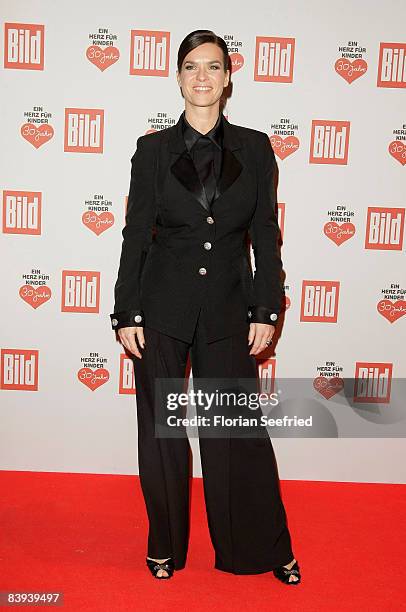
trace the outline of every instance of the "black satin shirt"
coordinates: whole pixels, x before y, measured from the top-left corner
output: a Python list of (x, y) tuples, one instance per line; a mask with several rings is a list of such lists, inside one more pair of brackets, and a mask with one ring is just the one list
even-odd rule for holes
[[(208, 163), (210, 162), (214, 163), (214, 175), (216, 182), (220, 174), (222, 160), (223, 142), (223, 114), (220, 112), (216, 123), (210, 131), (204, 135), (191, 126), (187, 120), (185, 115), (185, 111), (182, 112), (182, 123), (183, 135), (187, 149), (193, 161), (202, 184), (206, 187)], [(208, 199), (211, 203), (212, 196)]]

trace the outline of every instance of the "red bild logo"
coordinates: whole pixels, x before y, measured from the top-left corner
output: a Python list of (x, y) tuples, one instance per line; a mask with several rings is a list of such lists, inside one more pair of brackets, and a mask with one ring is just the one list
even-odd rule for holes
[(44, 70), (44, 25), (17, 23), (5, 23), (4, 34), (4, 68), (11, 69)]
[(302, 284), (302, 289), (301, 310), (300, 321), (307, 322), (337, 322), (337, 321), (340, 281), (322, 281), (304, 280)]
[(18, 234), (41, 235), (41, 208), (42, 196), (41, 192), (15, 191), (3, 190), (3, 233), (10, 234)]
[(368, 207), (365, 242), (365, 249), (390, 250), (402, 250), (404, 229), (405, 213), (405, 208)]
[(375, 403), (389, 403), (390, 397), (393, 363), (382, 363), (356, 362), (354, 389), (354, 402)]
[(131, 37), (130, 60), (130, 75), (153, 76), (168, 76), (169, 72), (170, 32), (159, 31), (131, 30)]
[(377, 82), (377, 87), (398, 88), (406, 88), (406, 43), (380, 43)]
[(295, 38), (269, 37), (265, 37), (257, 36), (256, 41), (254, 76), (254, 81), (290, 83), (293, 81), (293, 70), (294, 62), (295, 42)]
[(80, 271), (64, 270), (62, 273), (62, 297), (61, 312), (78, 312), (99, 313), (100, 284), (100, 272), (88, 271)]
[(31, 391), (38, 391), (38, 363), (39, 351), (32, 349), (1, 349), (1, 389)]
[(349, 121), (312, 120), (309, 163), (346, 165), (348, 160), (350, 125)]

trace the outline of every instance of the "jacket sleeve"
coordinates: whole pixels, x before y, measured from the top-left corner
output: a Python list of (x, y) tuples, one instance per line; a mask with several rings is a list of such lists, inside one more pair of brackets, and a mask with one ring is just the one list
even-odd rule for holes
[(125, 220), (125, 226), (122, 231), (123, 240), (117, 280), (114, 287), (114, 312), (109, 314), (113, 331), (123, 327), (144, 326), (144, 315), (141, 308), (140, 299), (140, 281), (142, 269), (152, 238), (152, 230), (155, 219), (155, 209), (154, 186), (155, 162), (153, 150), (148, 141), (149, 135), (142, 135), (137, 140), (136, 150), (131, 160), (131, 176)]
[(276, 171), (276, 159), (268, 135), (262, 131), (263, 139), (259, 148), (260, 154), (260, 161), (258, 167), (258, 187), (256, 208), (250, 224), (249, 230), (255, 261), (254, 292), (254, 304), (249, 307), (248, 320), (253, 323), (263, 323), (275, 325), (281, 310), (283, 295), (283, 288), (281, 276), (282, 268), (282, 262), (279, 251), (278, 240), (280, 231), (276, 211), (276, 192), (274, 183)]

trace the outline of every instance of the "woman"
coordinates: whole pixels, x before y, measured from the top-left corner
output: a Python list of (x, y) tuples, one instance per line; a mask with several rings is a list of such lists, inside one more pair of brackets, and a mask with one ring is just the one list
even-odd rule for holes
[[(266, 133), (230, 124), (220, 110), (220, 100), (230, 77), (228, 49), (223, 39), (208, 30), (196, 30), (185, 37), (178, 50), (177, 79), (186, 106), (175, 126), (139, 137), (132, 161), (131, 178), (119, 271), (115, 289), (115, 312), (109, 316), (123, 346), (135, 355), (134, 365), (137, 399), (139, 474), (149, 520), (147, 565), (156, 578), (169, 578), (185, 566), (189, 525), (189, 442), (187, 437), (155, 437), (156, 400), (156, 378), (183, 380), (189, 350), (194, 379), (238, 378), (256, 379), (256, 356), (271, 343), (282, 300), (281, 260), (277, 251), (278, 226), (273, 185), (276, 161)], [(285, 510), (280, 495), (274, 451), (267, 432), (253, 440), (240, 437), (209, 438), (199, 434), (205, 501), (211, 539), (215, 552), (215, 568), (236, 574), (254, 574), (270, 571), (287, 585), (300, 583), (299, 567), (292, 551)], [(253, 279), (245, 241), (247, 229), (253, 245), (256, 271)]]

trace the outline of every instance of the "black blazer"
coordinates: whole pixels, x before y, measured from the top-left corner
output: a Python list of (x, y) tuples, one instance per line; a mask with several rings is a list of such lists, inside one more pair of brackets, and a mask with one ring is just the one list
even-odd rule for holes
[[(274, 180), (276, 165), (275, 157), (267, 133), (232, 124), (223, 116), (223, 163), (215, 195), (210, 208), (193, 163), (187, 152), (182, 133), (180, 117), (176, 124), (163, 130), (140, 136), (132, 160), (131, 178), (118, 276), (114, 290), (115, 300), (114, 313), (110, 314), (112, 329), (118, 329), (125, 326), (147, 326), (184, 341), (191, 342), (201, 306), (209, 342), (226, 337), (247, 328), (249, 322), (263, 322), (275, 325), (280, 312), (283, 293), (281, 276), (282, 264), (278, 247), (279, 228), (277, 219)], [(255, 259), (255, 279), (252, 273), (246, 239), (247, 229), (252, 243)]]

